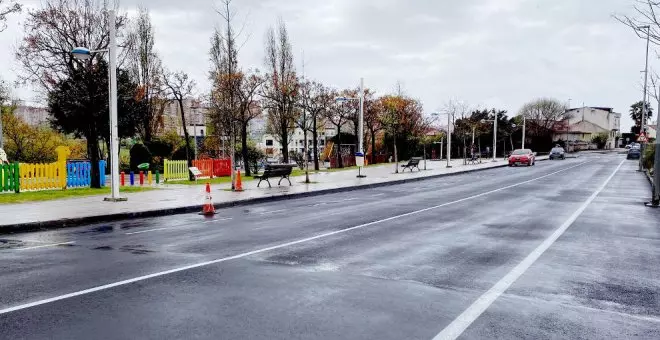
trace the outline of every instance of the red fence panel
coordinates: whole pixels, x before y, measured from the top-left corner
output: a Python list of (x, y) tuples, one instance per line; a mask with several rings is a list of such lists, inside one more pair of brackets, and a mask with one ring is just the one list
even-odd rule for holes
[(214, 176), (214, 170), (213, 172), (214, 166), (214, 160), (210, 159), (205, 159), (201, 160), (193, 160), (192, 165), (193, 163), (193, 166), (198, 168), (202, 174), (201, 177), (206, 177), (213, 178)]
[(218, 177), (231, 176), (231, 168), (230, 159), (213, 159), (213, 176)]

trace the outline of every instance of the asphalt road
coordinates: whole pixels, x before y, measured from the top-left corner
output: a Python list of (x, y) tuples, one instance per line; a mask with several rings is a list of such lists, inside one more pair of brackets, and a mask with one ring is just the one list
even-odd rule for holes
[(649, 195), (648, 181), (635, 170), (635, 162), (614, 154), (594, 154), (574, 159), (540, 162), (534, 167), (503, 168), (400, 185), (220, 210), (213, 220), (193, 214), (115, 222), (54, 231), (0, 236), (0, 339), (430, 339), (660, 339), (660, 212), (641, 205)]

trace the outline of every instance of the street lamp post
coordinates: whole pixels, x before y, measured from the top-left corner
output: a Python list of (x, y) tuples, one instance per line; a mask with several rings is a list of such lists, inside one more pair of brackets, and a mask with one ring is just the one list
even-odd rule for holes
[[(359, 106), (358, 129), (358, 152), (364, 160), (364, 143), (363, 139), (364, 135), (363, 128), (364, 130), (364, 121), (363, 117), (364, 103), (364, 78), (360, 78), (360, 92), (358, 98), (339, 97), (335, 98), (335, 102), (355, 101), (359, 101)], [(358, 166), (358, 173), (357, 178), (363, 178), (367, 176), (360, 173), (362, 166)], [(373, 153), (376, 150), (372, 150)], [(340, 131), (337, 132), (340, 133)]]
[(526, 117), (527, 116), (523, 115), (523, 119), (522, 136), (522, 149), (525, 149), (525, 143), (526, 135), (525, 137), (526, 131)]
[(107, 50), (97, 50), (91, 51), (87, 48), (83, 47), (76, 47), (71, 52), (75, 58), (83, 60), (91, 59), (93, 53), (108, 52), (109, 58), (109, 100), (110, 122), (110, 148), (111, 170), (111, 197), (107, 197), (103, 200), (112, 202), (127, 201), (126, 197), (120, 197), (119, 188), (119, 145), (118, 130), (117, 107), (117, 90), (116, 67), (116, 55), (117, 48), (116, 44), (115, 19), (115, 10), (108, 10), (109, 45)]
[[(451, 169), (451, 126), (451, 122), (453, 114), (451, 112), (447, 112), (443, 114), (447, 114), (448, 118), (447, 133), (448, 136), (447, 141), (447, 163), (446, 167)], [(444, 113), (438, 113), (436, 112), (431, 114), (432, 116), (437, 117)]]
[[(645, 58), (644, 83), (643, 91), (642, 110), (642, 119), (640, 123), (640, 134), (645, 133), (645, 129), (647, 113), (647, 96), (648, 74), (648, 57), (649, 53), (650, 31), (650, 25), (637, 27), (640, 29), (646, 29), (646, 54)], [(643, 166), (642, 165), (643, 161), (643, 157), (640, 157), (639, 166), (639, 171), (642, 171)], [(644, 141), (641, 146), (642, 155), (644, 151)]]

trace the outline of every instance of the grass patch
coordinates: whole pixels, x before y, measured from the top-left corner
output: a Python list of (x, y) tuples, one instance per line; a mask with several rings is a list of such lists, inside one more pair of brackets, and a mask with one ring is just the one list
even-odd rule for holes
[[(37, 191), (28, 192), (0, 194), (0, 204), (7, 204), (54, 200), (68, 198), (73, 198), (98, 195), (110, 195), (110, 187), (100, 189), (86, 188), (59, 190)], [(148, 187), (138, 187), (122, 187), (120, 190), (121, 193), (128, 193), (154, 190), (154, 188)]]

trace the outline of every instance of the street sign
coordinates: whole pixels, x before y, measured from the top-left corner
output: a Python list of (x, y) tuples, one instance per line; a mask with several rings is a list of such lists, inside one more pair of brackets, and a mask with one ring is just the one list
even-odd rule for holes
[(645, 134), (645, 133), (642, 132), (639, 136), (637, 140), (637, 142), (640, 142), (645, 143), (649, 140), (648, 139)]

